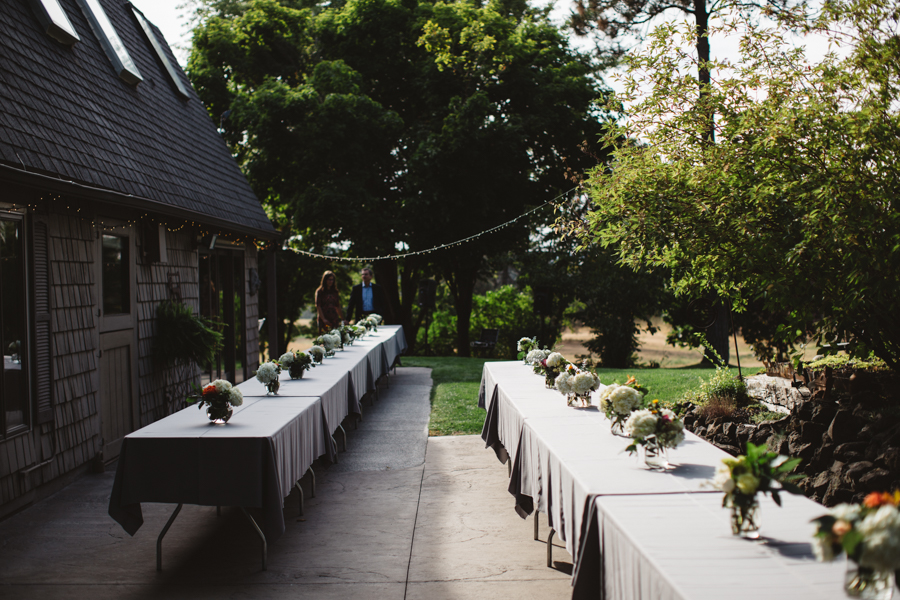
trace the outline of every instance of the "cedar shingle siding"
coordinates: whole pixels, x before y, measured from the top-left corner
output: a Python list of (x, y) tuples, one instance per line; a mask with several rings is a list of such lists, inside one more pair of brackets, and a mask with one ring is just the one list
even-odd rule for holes
[[(182, 300), (196, 311), (199, 306), (199, 240), (206, 232), (218, 233), (236, 260), (242, 260), (244, 279), (233, 286), (243, 299), (245, 354), (237, 358), (247, 374), (258, 367), (258, 294), (250, 295), (247, 282), (258, 261), (254, 239), (274, 239), (276, 232), (158, 30), (153, 30), (190, 94), (186, 99), (179, 95), (127, 3), (117, 0), (99, 0), (144, 80), (133, 87), (118, 77), (76, 0), (58, 0), (81, 39), (70, 48), (46, 35), (28, 0), (5, 0), (0, 7), (0, 219), (24, 219), (30, 309), (24, 318), (33, 344), (25, 367), (31, 370), (28, 428), (0, 432), (0, 518), (54, 491), (101, 463), (105, 443), (101, 421), (104, 380), (101, 376), (100, 236), (109, 229), (108, 222), (126, 224), (134, 252), (130, 283), (134, 290), (133, 323), (124, 331), (133, 332), (135, 401), (121, 409), (131, 415), (129, 430), (149, 424), (184, 406), (177, 385), (199, 380), (199, 369), (186, 374), (154, 364), (151, 351), (157, 305), (170, 297), (169, 278), (178, 280)], [(148, 239), (163, 224), (167, 260), (154, 262)]]

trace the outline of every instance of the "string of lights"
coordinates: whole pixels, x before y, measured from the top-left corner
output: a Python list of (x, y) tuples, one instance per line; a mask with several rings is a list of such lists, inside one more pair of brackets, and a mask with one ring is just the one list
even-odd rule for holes
[(396, 254), (368, 257), (348, 257), (333, 255), (328, 255), (302, 250), (288, 246), (286, 248), (298, 254), (311, 257), (344, 262), (362, 262), (369, 263), (381, 260), (395, 260), (411, 256), (423, 255), (433, 252), (456, 247), (509, 226), (526, 217), (554, 203), (577, 189), (577, 186), (538, 206), (506, 222), (459, 240), (426, 249)]

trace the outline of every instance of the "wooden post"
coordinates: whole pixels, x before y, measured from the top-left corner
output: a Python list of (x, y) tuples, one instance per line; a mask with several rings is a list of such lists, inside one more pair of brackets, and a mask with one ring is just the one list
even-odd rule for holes
[(269, 359), (276, 359), (280, 356), (279, 351), (279, 337), (278, 330), (276, 274), (276, 250), (274, 246), (267, 248), (266, 273), (267, 297), (267, 313), (266, 324), (268, 332), (268, 353)]

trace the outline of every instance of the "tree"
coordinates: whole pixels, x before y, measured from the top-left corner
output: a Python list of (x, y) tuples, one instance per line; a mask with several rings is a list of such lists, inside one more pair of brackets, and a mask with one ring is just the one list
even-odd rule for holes
[[(686, 101), (697, 85), (686, 73), (694, 67), (683, 47), (694, 39), (692, 30), (669, 24), (656, 29), (646, 50), (629, 59), (630, 83), (624, 100), (633, 103), (633, 110), (610, 143), (625, 137), (642, 139), (644, 144), (618, 144), (610, 170), (592, 172), (593, 210), (585, 240), (617, 248), (621, 262), (633, 267), (662, 266), (672, 269), (674, 290), (681, 294), (718, 293), (742, 309), (748, 299), (760, 300), (769, 312), (787, 314), (781, 337), (788, 342), (809, 327), (817, 343), (851, 342), (850, 351), (864, 355), (871, 351), (896, 370), (900, 363), (900, 212), (895, 208), (900, 186), (900, 96), (900, 45), (897, 3), (879, 0), (843, 0), (827, 3), (815, 20), (798, 9), (778, 15), (772, 25), (764, 26), (734, 15), (723, 26), (741, 36), (741, 62), (722, 71), (710, 84), (710, 102), (719, 117), (716, 121), (717, 144), (707, 144), (703, 137), (705, 121)], [(818, 64), (808, 64), (803, 49), (786, 44), (787, 32), (798, 29), (825, 35), (845, 50), (844, 58), (832, 53)], [(639, 93), (639, 71), (652, 90)]]
[[(577, 151), (578, 144), (595, 142), (602, 131), (599, 106), (605, 92), (593, 76), (597, 67), (590, 57), (570, 49), (567, 38), (550, 22), (546, 10), (532, 9), (522, 0), (447, 3), (422, 0), (352, 0), (323, 7), (296, 2), (257, 1), (214, 3), (195, 32), (188, 72), (212, 115), (228, 114), (226, 137), (254, 188), (273, 216), (293, 232), (292, 244), (322, 253), (338, 244), (348, 255), (377, 257), (395, 254), (399, 245), (413, 251), (453, 242), (507, 221), (565, 190), (565, 160), (583, 170), (593, 164)], [(467, 355), (474, 284), (491, 254), (527, 246), (530, 223), (522, 222), (452, 249), (400, 261), (376, 260), (375, 270), (403, 324), (411, 328), (416, 285), (424, 274), (437, 273), (449, 283), (458, 315), (457, 348)]]

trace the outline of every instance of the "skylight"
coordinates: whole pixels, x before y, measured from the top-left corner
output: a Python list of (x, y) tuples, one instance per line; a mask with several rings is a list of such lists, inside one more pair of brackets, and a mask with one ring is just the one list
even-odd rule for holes
[(91, 26), (113, 65), (119, 77), (128, 83), (134, 85), (143, 81), (140, 73), (103, 9), (98, 0), (78, 0), (81, 7)]
[(72, 45), (81, 40), (80, 39), (64, 11), (57, 0), (31, 0), (32, 7), (42, 26), (47, 34), (63, 44)]
[(155, 34), (151, 25), (140, 11), (132, 5), (132, 9), (140, 25), (158, 57), (164, 66), (176, 88), (177, 93), (185, 99), (190, 97), (189, 91), (182, 81), (178, 71), (172, 64), (161, 43)]

